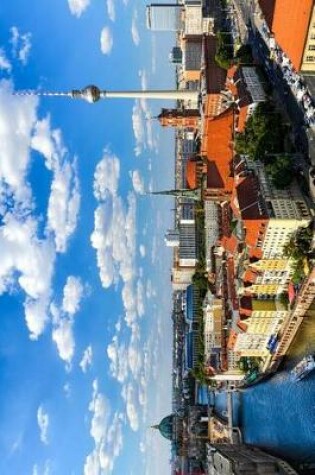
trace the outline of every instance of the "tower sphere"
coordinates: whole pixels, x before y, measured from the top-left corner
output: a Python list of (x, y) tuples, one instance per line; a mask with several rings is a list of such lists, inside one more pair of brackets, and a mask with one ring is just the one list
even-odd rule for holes
[(100, 100), (100, 90), (97, 86), (93, 85), (90, 85), (88, 86), (82, 90), (82, 96), (86, 101), (90, 103), (94, 103)]

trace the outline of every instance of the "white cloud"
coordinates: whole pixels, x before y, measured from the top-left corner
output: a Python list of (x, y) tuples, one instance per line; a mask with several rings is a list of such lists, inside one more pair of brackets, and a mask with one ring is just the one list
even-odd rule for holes
[(133, 187), (135, 192), (139, 194), (144, 194), (144, 181), (141, 175), (139, 170), (135, 170), (131, 172), (131, 175)]
[(144, 258), (146, 255), (146, 249), (145, 245), (141, 244), (139, 247), (139, 252), (141, 257)]
[(128, 383), (124, 388), (123, 386), (122, 395), (126, 404), (126, 411), (130, 426), (133, 431), (138, 431), (139, 427), (139, 418), (137, 406), (136, 395), (136, 391), (132, 384)]
[(30, 146), (32, 130), (36, 120), (36, 111), (38, 103), (38, 98), (34, 97), (18, 97), (12, 95), (13, 89), (12, 81), (2, 80), (0, 83), (0, 181), (4, 182), (13, 192), (16, 200), (24, 203), (30, 201), (30, 190), (25, 180), (30, 160)]
[(40, 438), (43, 443), (47, 445), (48, 443), (48, 438), (49, 420), (49, 416), (48, 414), (44, 409), (42, 405), (38, 407), (37, 416), (37, 422), (39, 427), (40, 433)]
[(94, 193), (95, 197), (99, 200), (106, 198), (108, 191), (112, 194), (116, 194), (118, 189), (118, 185), (120, 173), (120, 161), (116, 156), (111, 154), (105, 150), (103, 158), (98, 164), (95, 171), (94, 178)]
[(128, 360), (127, 358), (128, 354), (126, 346), (124, 343), (120, 343), (117, 335), (114, 335), (112, 342), (108, 345), (107, 350), (107, 354), (110, 360), (110, 373), (118, 382), (123, 383), (127, 379), (128, 373)]
[(79, 310), (81, 301), (83, 294), (83, 286), (79, 278), (73, 276), (69, 276), (63, 290), (62, 313), (60, 313), (57, 307), (53, 305), (51, 307), (51, 312), (53, 316), (53, 325), (52, 338), (56, 345), (60, 358), (67, 363), (67, 369), (70, 369), (70, 365), (75, 351), (75, 340), (73, 332), (74, 320), (74, 316)]
[(94, 186), (94, 194), (100, 203), (95, 212), (94, 218), (95, 222), (91, 240), (92, 246), (97, 250), (97, 263), (100, 270), (100, 278), (104, 288), (108, 288), (120, 278), (126, 283), (133, 281), (135, 274), (135, 250), (136, 246), (135, 242), (136, 226), (136, 203), (134, 194), (129, 194), (128, 199), (128, 205), (126, 209), (122, 200), (117, 194), (119, 174), (119, 161), (117, 157), (109, 155), (107, 151), (103, 158), (96, 168)]
[(68, 4), (70, 9), (70, 12), (74, 15), (79, 18), (82, 14), (87, 8), (90, 4), (90, 0), (68, 0)]
[(57, 326), (53, 329), (52, 334), (52, 340), (56, 343), (59, 355), (61, 359), (70, 364), (74, 354), (75, 346), (75, 342), (73, 334), (73, 326), (72, 321), (64, 318), (60, 318)]
[(114, 0), (107, 0), (107, 10), (109, 19), (113, 22), (115, 22), (116, 16), (115, 8), (115, 4)]
[[(146, 99), (136, 99), (133, 107), (132, 114), (132, 118), (133, 130), (136, 142), (134, 151), (136, 156), (140, 156), (142, 152), (148, 148), (151, 150), (157, 151), (157, 141), (154, 135), (153, 124), (151, 120), (152, 115), (151, 110)], [(148, 81), (147, 78), (147, 74), (145, 70), (140, 70), (139, 74), (141, 85), (142, 90), (146, 90)]]
[(0, 70), (4, 70), (8, 72), (11, 72), (12, 68), (12, 66), (8, 59), (7, 58), (5, 52), (3, 48), (0, 48)]
[(57, 252), (65, 252), (67, 248), (67, 244), (70, 237), (76, 229), (78, 216), (80, 205), (80, 199), (79, 182), (77, 170), (76, 160), (71, 163), (65, 160), (67, 151), (62, 142), (61, 132), (57, 129), (51, 130), (49, 117), (36, 122), (34, 134), (31, 141), (32, 148), (40, 153), (44, 156), (46, 167), (53, 172), (53, 179), (51, 185), (51, 191), (48, 204), (47, 218), (47, 228), (54, 233)]
[(105, 397), (99, 390), (96, 379), (93, 383), (93, 396), (89, 406), (89, 410), (92, 414), (90, 430), (90, 434), (94, 441), (95, 446), (93, 451), (87, 456), (84, 467), (84, 475), (92, 475), (111, 474), (113, 470), (115, 461), (121, 451), (123, 446), (122, 423), (122, 415), (116, 412), (113, 415), (108, 401)]
[(108, 55), (110, 54), (113, 46), (113, 38), (111, 30), (109, 27), (104, 27), (101, 32), (100, 41), (101, 46), (101, 50), (103, 54)]
[(89, 345), (84, 351), (82, 358), (79, 364), (84, 374), (85, 373), (86, 373), (88, 369), (92, 364), (93, 358), (93, 351), (91, 345)]
[(131, 33), (132, 39), (135, 45), (138, 46), (140, 42), (140, 37), (138, 28), (137, 24), (138, 18), (138, 14), (136, 9), (133, 14), (132, 21), (131, 29)]
[(21, 34), (16, 26), (11, 27), (11, 42), (13, 50), (13, 54), (24, 66), (27, 64), (32, 46), (31, 41), (32, 35), (29, 33)]
[(72, 276), (68, 276), (66, 284), (64, 287), (63, 293), (62, 310), (70, 315), (77, 313), (80, 307), (80, 303), (83, 296), (83, 291), (84, 289), (80, 279), (76, 277)]

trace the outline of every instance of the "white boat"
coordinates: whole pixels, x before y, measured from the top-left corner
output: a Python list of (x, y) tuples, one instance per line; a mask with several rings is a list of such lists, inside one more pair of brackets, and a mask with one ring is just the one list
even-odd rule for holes
[(299, 381), (305, 378), (309, 373), (315, 369), (315, 358), (313, 354), (311, 354), (306, 356), (298, 363), (295, 366), (291, 371), (291, 376), (294, 382), (295, 381)]

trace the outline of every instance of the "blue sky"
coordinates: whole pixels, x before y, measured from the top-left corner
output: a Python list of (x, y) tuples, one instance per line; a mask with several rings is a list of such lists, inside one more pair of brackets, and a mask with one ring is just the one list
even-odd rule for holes
[(172, 188), (174, 165), (173, 131), (162, 130), (151, 118), (165, 105), (144, 101), (109, 100), (93, 105), (61, 98), (16, 97), (13, 90), (29, 89), (66, 91), (93, 83), (109, 89), (168, 88), (174, 84), (174, 71), (168, 63), (168, 55), (173, 39), (169, 34), (153, 34), (145, 29), (145, 4), (132, 0), (32, 0), (26, 4), (24, 0), (2, 0), (0, 7), (0, 324), (0, 473), (18, 475), (120, 474), (168, 473), (169, 445), (148, 427), (170, 410), (171, 327), (169, 275), (172, 257), (163, 244), (163, 233), (171, 223), (172, 200), (144, 195), (144, 190)]

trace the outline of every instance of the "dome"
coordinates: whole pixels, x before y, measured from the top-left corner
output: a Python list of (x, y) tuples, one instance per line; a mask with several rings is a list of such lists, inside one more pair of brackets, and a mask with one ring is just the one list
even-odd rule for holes
[(172, 440), (173, 428), (173, 415), (168, 415), (162, 419), (159, 425), (153, 427), (159, 430), (161, 435), (165, 438), (169, 440)]

